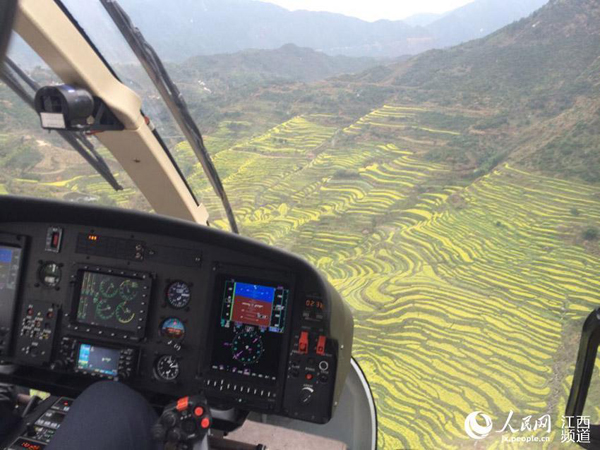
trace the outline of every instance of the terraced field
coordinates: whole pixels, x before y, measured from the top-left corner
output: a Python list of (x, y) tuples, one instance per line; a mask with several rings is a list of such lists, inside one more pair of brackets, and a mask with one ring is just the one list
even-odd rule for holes
[[(354, 307), (357, 327), (354, 353), (366, 370), (378, 401), (381, 449), (472, 447), (463, 430), (464, 416), (477, 409), (489, 414), (501, 428), (510, 410), (514, 411), (513, 426), (526, 416), (551, 413), (554, 425), (552, 443), (560, 442), (560, 427), (582, 319), (600, 302), (600, 255), (597, 244), (581, 239), (583, 229), (600, 222), (600, 191), (599, 187), (546, 178), (506, 164), (469, 185), (453, 179), (449, 168), (422, 159), (429, 135), (452, 135), (462, 130), (442, 129), (423, 123), (424, 109), (386, 106), (341, 129), (343, 133), (357, 138), (338, 149), (333, 140), (323, 142), (313, 156), (271, 148), (277, 159), (236, 146), (215, 156), (216, 167), (227, 174), (224, 181), (244, 233), (301, 254), (321, 269)], [(373, 126), (393, 128), (389, 142), (363, 139)], [(481, 444), (486, 448), (507, 447), (501, 441), (502, 434), (494, 433)], [(411, 144), (416, 129), (421, 136)], [(255, 141), (270, 141), (268, 134)]]
[[(527, 172), (509, 162), (473, 182), (457, 177), (450, 167), (427, 160), (428, 151), (466, 132), (474, 117), (407, 105), (385, 105), (361, 118), (352, 120), (323, 115), (300, 115), (262, 134), (231, 136), (226, 125), (206, 141), (215, 145), (214, 159), (235, 210), (242, 233), (301, 254), (324, 272), (355, 310), (356, 334), (354, 353), (367, 374), (377, 400), (380, 427), (379, 442), (381, 449), (449, 449), (475, 446), (462, 429), (466, 415), (478, 409), (490, 415), (497, 431), (512, 409), (514, 426), (526, 415), (551, 414), (554, 427), (550, 446), (560, 443), (560, 426), (583, 319), (600, 301), (600, 249), (596, 240), (584, 240), (585, 230), (600, 224), (600, 187), (554, 179)], [(182, 142), (175, 150), (191, 183), (213, 213), (212, 224), (226, 229), (218, 204), (203, 177), (190, 148)], [(105, 190), (100, 179), (75, 175), (56, 181), (37, 181), (61, 192), (95, 193), (127, 206), (135, 196), (133, 190), (115, 194)], [(500, 433), (493, 433), (476, 448), (507, 448)]]
[[(43, 181), (25, 178), (15, 178), (11, 180), (11, 188), (10, 192), (6, 189), (4, 185), (0, 185), (0, 194), (19, 193), (35, 196), (39, 193), (41, 197), (62, 198), (69, 200), (73, 200), (94, 203), (98, 202), (127, 208), (131, 206), (132, 197), (139, 197), (134, 188), (129, 180), (129, 186), (120, 191), (116, 192), (98, 175), (91, 173), (86, 167), (83, 175), (78, 175), (71, 178), (58, 181)], [(118, 181), (123, 179), (127, 175), (123, 172), (116, 172), (115, 175)]]

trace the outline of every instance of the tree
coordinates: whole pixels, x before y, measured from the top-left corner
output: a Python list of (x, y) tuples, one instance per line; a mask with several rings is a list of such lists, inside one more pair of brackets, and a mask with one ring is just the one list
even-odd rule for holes
[(584, 231), (583, 236), (584, 240), (589, 241), (594, 241), (598, 239), (598, 235), (599, 233), (597, 228), (593, 227), (589, 227)]

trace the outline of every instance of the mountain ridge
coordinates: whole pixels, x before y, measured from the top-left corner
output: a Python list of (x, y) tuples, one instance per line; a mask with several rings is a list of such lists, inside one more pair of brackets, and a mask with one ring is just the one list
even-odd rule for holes
[[(181, 0), (172, 4), (167, 10), (159, 0), (123, 0), (121, 4), (164, 59), (179, 62), (190, 56), (229, 53), (249, 48), (264, 49), (274, 49), (289, 43), (318, 50), (331, 55), (386, 57), (397, 57), (409, 54), (416, 54), (432, 48), (449, 46), (467, 39), (481, 37), (480, 24), (486, 24), (486, 32), (490, 32), (530, 13), (547, 0), (509, 0), (519, 7), (504, 8), (504, 14), (498, 14), (506, 0), (477, 0), (471, 4), (446, 14), (426, 27), (410, 25), (402, 21), (381, 20), (374, 22), (367, 22), (360, 19), (330, 12), (290, 11), (273, 4), (250, 0)], [(147, 14), (148, 10), (160, 10), (161, 14)]]
[(244, 86), (254, 86), (280, 82), (312, 82), (335, 76), (360, 72), (366, 69), (393, 62), (388, 60), (364, 57), (358, 58), (339, 55), (333, 56), (305, 47), (300, 47), (293, 44), (286, 44), (277, 49), (248, 49), (233, 53), (228, 53), (216, 55), (200, 55), (194, 56), (177, 65), (172, 65), (171, 69), (176, 72), (177, 79), (181, 82), (187, 80), (197, 80), (207, 86), (204, 90), (208, 92), (214, 88), (221, 89), (238, 88)]

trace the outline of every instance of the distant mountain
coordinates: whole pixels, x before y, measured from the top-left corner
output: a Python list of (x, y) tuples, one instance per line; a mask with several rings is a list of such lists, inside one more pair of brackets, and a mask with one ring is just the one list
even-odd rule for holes
[(433, 50), (414, 57), (403, 63), (386, 66), (385, 70), (373, 69), (345, 79), (359, 86), (368, 83), (393, 87), (404, 101), (419, 103), (425, 102), (480, 112), (485, 115), (474, 127), (470, 135), (462, 137), (460, 152), (474, 154), (473, 158), (480, 159), (491, 152), (498, 156), (497, 162), (508, 156), (547, 172), (581, 178), (587, 181), (600, 182), (600, 45), (600, 3), (596, 0), (551, 0), (548, 4), (528, 17), (510, 25), (486, 37), (444, 50)]
[(483, 37), (519, 19), (527, 16), (544, 5), (549, 0), (477, 0), (444, 15), (440, 18), (424, 25), (437, 39), (436, 47), (447, 47), (474, 39)]
[(253, 83), (271, 83), (275, 81), (290, 81), (311, 82), (342, 74), (348, 74), (360, 72), (372, 67), (380, 65), (383, 61), (372, 58), (355, 58), (344, 56), (332, 56), (307, 48), (302, 48), (292, 44), (287, 44), (278, 49), (272, 50), (245, 50), (237, 53), (206, 56), (196, 56), (187, 60), (177, 69), (183, 79), (201, 80), (209, 90), (214, 83), (223, 83), (231, 87)]
[(339, 14), (323, 12), (296, 11), (292, 12), (275, 5), (251, 0), (179, 0), (165, 5), (164, 0), (125, 0), (120, 2), (164, 59), (181, 60), (193, 55), (229, 53), (251, 48), (264, 49), (274, 49), (289, 43), (322, 51), (332, 55), (363, 56), (396, 56), (416, 53), (432, 47), (433, 38), (426, 30), (412, 27), (400, 21), (380, 21), (372, 23)]
[(390, 66), (391, 71), (382, 82), (428, 91), (434, 97), (469, 95), (484, 99), (483, 104), (513, 106), (527, 102), (530, 97), (547, 97), (553, 101), (557, 101), (556, 95), (561, 92), (570, 92), (576, 86), (585, 85), (591, 89), (590, 81), (582, 76), (590, 77), (593, 73), (591, 66), (599, 61), (600, 53), (600, 3), (596, 0), (551, 0), (547, 5), (526, 18), (512, 24), (482, 39), (468, 42), (450, 49), (430, 51), (412, 58), (408, 62)]
[[(548, 0), (477, 0), (457, 10), (440, 15), (420, 14), (403, 21), (382, 20), (369, 22), (335, 13), (303, 11), (290, 11), (272, 4), (254, 0), (176, 0), (167, 4), (162, 0), (119, 0), (121, 4), (164, 60), (172, 62), (181, 62), (193, 56), (232, 53), (248, 49), (277, 49), (288, 43), (334, 55), (393, 58), (420, 53), (433, 48), (441, 48), (484, 36), (503, 26), (528, 15)], [(33, 67), (40, 62), (21, 40), (13, 40), (12, 49), (21, 56), (17, 60), (26, 67)], [(86, 2), (71, 2), (69, 6), (75, 18), (82, 18), (86, 14), (96, 14), (95, 10), (86, 7)], [(103, 38), (107, 47), (123, 45), (122, 37), (117, 34), (107, 34)]]
[(427, 26), (448, 14), (448, 13), (437, 14), (435, 13), (419, 13), (421, 14), (416, 14), (408, 17), (402, 20), (405, 23), (411, 26), (416, 27), (418, 26), (423, 27)]
[[(172, 61), (181, 61), (195, 55), (231, 53), (250, 48), (263, 49), (275, 49), (290, 42), (301, 47), (307, 47), (333, 55), (384, 57), (394, 57), (418, 53), (432, 48), (445, 47), (461, 41), (480, 37), (527, 15), (543, 4), (546, 0), (478, 0), (429, 24), (427, 28), (411, 25), (404, 22), (384, 20), (369, 22), (335, 13), (300, 11), (289, 11), (273, 4), (250, 0), (178, 0), (167, 4), (162, 0), (122, 0), (121, 3), (163, 58)], [(408, 20), (413, 24), (428, 23), (425, 15)]]

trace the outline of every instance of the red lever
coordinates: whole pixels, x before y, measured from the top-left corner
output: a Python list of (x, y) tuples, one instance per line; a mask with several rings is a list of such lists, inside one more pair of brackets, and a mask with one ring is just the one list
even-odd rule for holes
[(325, 351), (326, 341), (326, 337), (322, 335), (320, 336), (319, 336), (316, 349), (316, 353), (319, 355), (324, 355)]
[(304, 354), (308, 353), (309, 338), (308, 333), (307, 331), (302, 331), (300, 335), (299, 343), (298, 348), (299, 352)]

